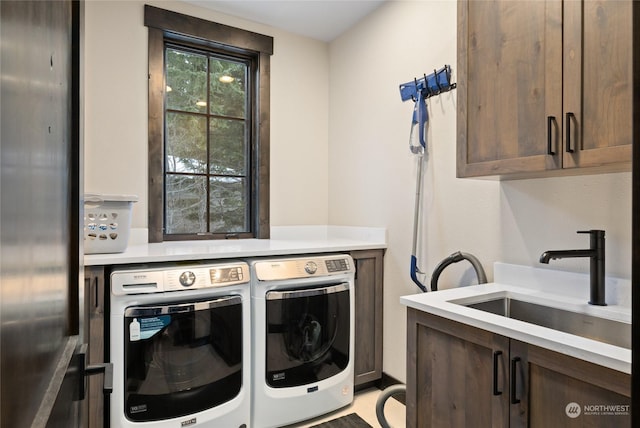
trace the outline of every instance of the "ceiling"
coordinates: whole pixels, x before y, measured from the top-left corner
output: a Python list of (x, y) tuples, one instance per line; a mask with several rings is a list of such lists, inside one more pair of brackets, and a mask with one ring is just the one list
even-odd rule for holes
[(325, 42), (330, 42), (382, 4), (385, 0), (235, 0), (229, 1), (207, 0), (184, 0), (190, 3), (230, 15), (236, 16)]

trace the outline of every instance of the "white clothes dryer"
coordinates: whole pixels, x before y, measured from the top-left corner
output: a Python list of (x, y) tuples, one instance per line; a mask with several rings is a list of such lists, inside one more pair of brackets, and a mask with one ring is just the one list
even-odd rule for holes
[(251, 260), (252, 282), (251, 288), (253, 349), (252, 354), (252, 420), (254, 428), (279, 427), (322, 415), (350, 404), (353, 400), (354, 374), (354, 263), (349, 255), (338, 254)]

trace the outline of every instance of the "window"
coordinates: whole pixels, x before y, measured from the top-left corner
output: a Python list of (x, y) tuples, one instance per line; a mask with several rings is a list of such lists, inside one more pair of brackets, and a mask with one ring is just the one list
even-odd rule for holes
[(164, 218), (165, 235), (246, 233), (251, 231), (251, 183), (250, 142), (251, 116), (247, 78), (252, 68), (251, 63), (242, 59), (226, 58), (209, 52), (189, 50), (177, 45), (165, 43), (165, 100), (164, 119), (165, 123)]
[(145, 24), (149, 29), (149, 243), (170, 240), (269, 237), (269, 62), (273, 47), (273, 38), (153, 7), (146, 5), (145, 10)]

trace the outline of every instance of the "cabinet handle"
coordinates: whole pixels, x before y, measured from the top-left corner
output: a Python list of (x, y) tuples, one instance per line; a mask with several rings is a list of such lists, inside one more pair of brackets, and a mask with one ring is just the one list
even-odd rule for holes
[(566, 152), (571, 153), (575, 152), (574, 151), (571, 147), (571, 122), (575, 119), (575, 115), (571, 112), (567, 112), (566, 115)]
[(77, 385), (75, 401), (80, 401), (85, 399), (86, 393), (86, 386), (85, 377), (88, 376), (100, 373), (104, 373), (103, 382), (103, 394), (111, 394), (113, 389), (113, 363), (103, 363), (92, 365), (87, 365), (88, 361), (87, 355), (88, 345), (85, 343), (80, 346), (72, 361), (70, 368), (76, 375), (78, 384)]
[(517, 386), (517, 364), (521, 361), (520, 357), (515, 357), (511, 359), (511, 365), (510, 388), (510, 392), (511, 397), (510, 398), (511, 404), (516, 404), (520, 403), (520, 399), (517, 398), (516, 390)]
[(499, 351), (494, 351), (493, 356), (493, 395), (496, 396), (503, 394), (501, 393), (503, 392), (498, 389), (498, 371), (499, 357), (502, 355), (502, 351), (497, 350)]
[(94, 308), (99, 308), (99, 302), (100, 304), (99, 297), (99, 278), (96, 276), (94, 280), (94, 286), (95, 294), (94, 292), (95, 301)]
[(556, 120), (555, 116), (548, 116), (547, 121), (547, 154), (549, 155), (553, 155), (557, 154), (553, 150), (553, 134), (554, 128), (555, 130), (554, 124)]

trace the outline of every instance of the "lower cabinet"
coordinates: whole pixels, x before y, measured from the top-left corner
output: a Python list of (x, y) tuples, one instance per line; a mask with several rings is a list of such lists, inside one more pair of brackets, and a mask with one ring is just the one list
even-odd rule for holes
[(410, 308), (408, 308), (407, 345), (407, 427), (571, 427), (631, 427), (630, 408), (631, 379), (630, 375), (526, 343)]
[(367, 385), (372, 382), (379, 381), (382, 377), (382, 344), (383, 298), (383, 256), (384, 250), (365, 250), (350, 252), (356, 266), (355, 295), (355, 338), (354, 383), (355, 387)]
[[(104, 303), (105, 289), (105, 268), (101, 266), (87, 266), (84, 270), (84, 309), (85, 343), (88, 343), (87, 357), (89, 365), (98, 364), (105, 362), (104, 349), (105, 344), (104, 333), (105, 307)], [(104, 410), (103, 376), (88, 376), (87, 381), (87, 394), (88, 416), (85, 428), (103, 428), (104, 424), (103, 416)]]

